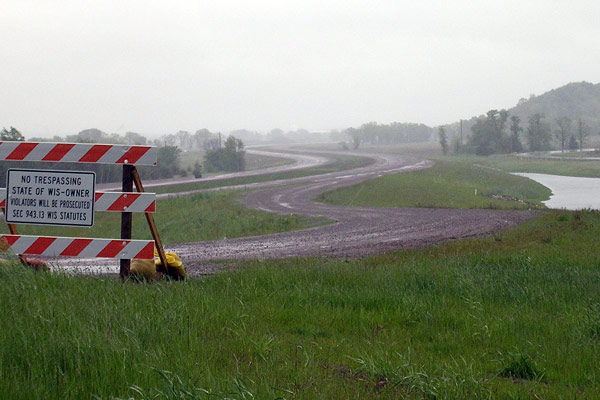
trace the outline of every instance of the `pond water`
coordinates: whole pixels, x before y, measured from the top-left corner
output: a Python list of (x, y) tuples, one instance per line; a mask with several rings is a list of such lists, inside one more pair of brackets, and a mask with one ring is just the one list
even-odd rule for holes
[(523, 176), (532, 179), (549, 188), (553, 193), (549, 200), (544, 202), (547, 207), (572, 210), (588, 208), (600, 210), (600, 178), (590, 178), (563, 176), (531, 173), (515, 173), (515, 175)]

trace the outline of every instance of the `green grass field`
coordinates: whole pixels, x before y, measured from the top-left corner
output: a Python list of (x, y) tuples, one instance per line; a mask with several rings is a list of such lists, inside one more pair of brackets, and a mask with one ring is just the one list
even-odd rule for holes
[[(600, 398), (600, 269), (600, 212), (540, 211), (540, 218), (488, 237), (455, 241), (424, 249), (398, 252), (359, 260), (340, 260), (316, 258), (243, 262), (235, 270), (196, 280), (147, 284), (122, 283), (107, 277), (74, 276), (57, 273), (36, 273), (17, 265), (0, 265), (0, 398), (15, 399), (47, 398), (66, 399), (321, 399), (325, 398), (408, 399), (513, 399)], [(455, 206), (515, 207), (514, 201), (498, 200), (502, 205), (491, 203), (491, 198), (474, 194), (474, 187), (483, 193), (498, 193), (538, 203), (548, 192), (524, 179), (462, 161), (441, 160), (435, 169), (380, 178), (374, 186), (350, 192), (339, 200), (382, 205), (398, 205), (395, 199), (408, 186), (422, 193), (409, 200), (413, 205), (436, 198), (455, 199)], [(291, 216), (287, 225), (269, 214), (249, 211), (235, 202), (235, 193), (222, 192), (175, 199), (166, 212), (159, 203), (158, 224), (166, 242), (186, 241), (194, 233), (209, 238), (231, 237), (320, 222)], [(136, 220), (133, 227), (145, 229), (144, 221)], [(115, 226), (118, 233), (118, 214), (105, 214), (115, 218)], [(199, 232), (186, 228), (193, 222)]]
[(469, 162), (443, 161), (439, 160), (434, 167), (419, 171), (390, 175), (364, 182), (360, 184), (334, 190), (319, 196), (318, 200), (333, 204), (356, 206), (430, 207), (453, 208), (477, 208), (518, 209), (543, 207), (540, 201), (547, 200), (552, 191), (531, 180), (492, 169), (473, 165)]
[[(202, 193), (184, 197), (158, 201), (155, 219), (163, 243), (168, 244), (259, 235), (296, 230), (326, 223), (327, 219), (295, 215), (283, 216), (262, 211), (248, 209), (236, 200), (241, 192), (231, 191), (220, 192)], [(95, 237), (116, 238), (120, 237), (120, 213), (96, 212), (94, 226), (90, 228), (76, 227), (61, 227), (26, 225), (18, 225), (18, 231), (22, 234), (80, 237)], [(145, 217), (142, 213), (134, 213), (132, 237), (136, 239), (152, 239)], [(6, 224), (0, 224), (0, 233), (9, 233)]]
[(472, 157), (473, 162), (511, 172), (525, 172), (570, 176), (591, 177), (600, 177), (600, 161), (555, 160), (539, 159), (511, 156), (492, 156), (488, 157)]
[(307, 259), (245, 263), (238, 271), (181, 283), (122, 284), (114, 279), (31, 272), (18, 266), (0, 267), (1, 285), (0, 385), (3, 398), (18, 399), (44, 398), (161, 399), (223, 398), (238, 399), (406, 398), (410, 399), (525, 398), (597, 398), (600, 387), (600, 302), (598, 298), (600, 213), (548, 212), (541, 219), (488, 238), (452, 242), (445, 245), (354, 261)]

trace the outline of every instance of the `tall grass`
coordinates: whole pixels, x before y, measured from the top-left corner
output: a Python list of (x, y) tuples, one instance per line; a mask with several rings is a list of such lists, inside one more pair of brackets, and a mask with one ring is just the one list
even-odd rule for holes
[(51, 273), (35, 273), (16, 266), (0, 268), (0, 391), (3, 398), (166, 398), (301, 398), (305, 399), (342, 398), (597, 398), (600, 385), (599, 299), (600, 214), (552, 212), (540, 219), (489, 238), (459, 241), (431, 248), (397, 253), (361, 260), (302, 259), (245, 263), (239, 270), (196, 281), (150, 284), (123, 284), (107, 278), (70, 276)]

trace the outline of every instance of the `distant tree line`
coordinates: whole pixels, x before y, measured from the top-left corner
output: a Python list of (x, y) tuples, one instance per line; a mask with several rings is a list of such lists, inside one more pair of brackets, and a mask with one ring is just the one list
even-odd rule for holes
[[(152, 145), (157, 146), (157, 167), (139, 166), (138, 170), (142, 179), (167, 179), (178, 175), (185, 176), (191, 173), (197, 178), (201, 178), (203, 168), (199, 161), (195, 162), (193, 168), (187, 169), (181, 167), (181, 160), (182, 148), (186, 151), (200, 149), (205, 152), (204, 169), (210, 172), (225, 171), (243, 171), (245, 167), (245, 157), (244, 144), (241, 139), (230, 136), (223, 141), (221, 133), (213, 133), (205, 129), (199, 130), (193, 135), (181, 130), (175, 134), (166, 135), (154, 140), (150, 140), (138, 133), (128, 132), (123, 135), (114, 133), (109, 134), (95, 128), (84, 130), (75, 135), (70, 135), (65, 137), (55, 136), (51, 139), (32, 137), (29, 141), (44, 142), (99, 143), (135, 145)], [(19, 162), (19, 167), (70, 170), (83, 170), (96, 172), (96, 183), (120, 182), (122, 178), (122, 169), (119, 165), (27, 162)], [(24, 137), (18, 129), (12, 127), (8, 129), (4, 128), (0, 132), (0, 140), (9, 141), (24, 141)], [(5, 186), (6, 170), (11, 167), (15, 167), (17, 163), (5, 162), (0, 162), (0, 186)]]
[[(245, 129), (239, 129), (231, 131), (229, 135), (243, 141), (244, 145), (273, 144), (312, 143), (321, 142), (331, 139), (330, 135), (345, 136), (343, 133), (337, 131), (329, 132), (312, 132), (305, 129), (299, 129), (288, 131), (276, 128), (265, 133), (261, 133)], [(168, 145), (176, 145), (185, 151), (202, 151), (205, 147), (205, 142), (214, 138), (219, 133), (214, 133), (206, 129), (200, 129), (194, 133), (186, 131), (179, 131), (173, 134), (164, 135), (150, 143), (157, 146)]]
[[(553, 137), (557, 139), (561, 150), (569, 149), (573, 150), (578, 148), (582, 152), (590, 132), (590, 128), (582, 119), (578, 119), (574, 125), (572, 120), (567, 117), (561, 117), (555, 120), (553, 125), (545, 121), (543, 113), (535, 113), (529, 116), (526, 127), (520, 127), (521, 120), (517, 115), (510, 116), (506, 110), (489, 110), (485, 117), (478, 118), (471, 127), (471, 134), (464, 145), (458, 136), (454, 139), (454, 153), (471, 153), (479, 155), (503, 154), (526, 151), (533, 152), (551, 150)], [(447, 150), (447, 144), (444, 144), (440, 134), (440, 145)]]
[(434, 129), (423, 124), (409, 123), (401, 123), (395, 122), (388, 125), (384, 124), (379, 124), (375, 122), (370, 122), (360, 126), (359, 128), (349, 128), (344, 130), (344, 134), (355, 140), (367, 144), (393, 144), (415, 142), (425, 142), (430, 140)]
[[(95, 143), (142, 145), (150, 144), (148, 140), (140, 134), (129, 132), (122, 136), (117, 134), (107, 134), (97, 129), (88, 129), (80, 132), (76, 135), (70, 135), (64, 138), (55, 135), (52, 139), (32, 137), (29, 141), (44, 142)], [(170, 178), (176, 175), (187, 174), (187, 171), (181, 169), (181, 150), (176, 146), (163, 146), (158, 148), (157, 155), (157, 167), (139, 166), (138, 170), (142, 179), (155, 179)], [(54, 169), (65, 170), (82, 170), (96, 172), (96, 183), (103, 183), (118, 182), (122, 180), (122, 168), (118, 165), (103, 164), (28, 162), (24, 161), (18, 163), (18, 167), (27, 168)], [(13, 141), (22, 141), (26, 139), (15, 127), (9, 129), (3, 128), (0, 132), (0, 140)], [(0, 162), (0, 186), (5, 186), (7, 168), (16, 167), (16, 162)]]
[[(379, 124), (375, 122), (371, 122), (362, 125), (358, 128), (350, 128), (340, 131), (334, 130), (327, 132), (311, 132), (305, 129), (299, 129), (286, 132), (278, 128), (272, 129), (265, 134), (243, 129), (234, 130), (229, 134), (247, 144), (277, 144), (314, 143), (328, 140), (336, 142), (351, 140), (347, 147), (355, 148), (359, 143), (372, 144), (392, 144), (414, 142), (425, 142), (431, 140), (434, 133), (434, 129), (423, 124), (394, 122), (390, 124)], [(165, 135), (151, 143), (158, 146), (167, 145), (175, 145), (186, 151), (207, 149), (207, 142), (213, 141), (221, 134), (211, 132), (205, 128), (192, 133), (185, 131), (179, 131), (174, 134)]]

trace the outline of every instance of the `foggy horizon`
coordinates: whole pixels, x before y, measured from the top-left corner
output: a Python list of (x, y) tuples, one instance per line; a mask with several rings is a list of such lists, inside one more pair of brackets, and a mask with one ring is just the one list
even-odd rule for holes
[(488, 110), (514, 107), (521, 98), (537, 95), (572, 82), (600, 82), (597, 66), (600, 59), (600, 5), (593, 1), (558, 2), (538, 1), (475, 5), (467, 1), (452, 2), (428, 1), (416, 3), (394, 2), (306, 2), (290, 5), (271, 1), (192, 4), (184, 1), (82, 2), (69, 0), (50, 4), (31, 1), (3, 3), (0, 21), (5, 59), (1, 65), (0, 127), (14, 126), (28, 137), (73, 134), (92, 127), (111, 133), (137, 132), (152, 137), (183, 130), (192, 131), (203, 128), (225, 133), (238, 129), (266, 132), (277, 127), (285, 131), (302, 128), (312, 131), (340, 130), (372, 121), (380, 123), (409, 122), (437, 126), (483, 114)]

